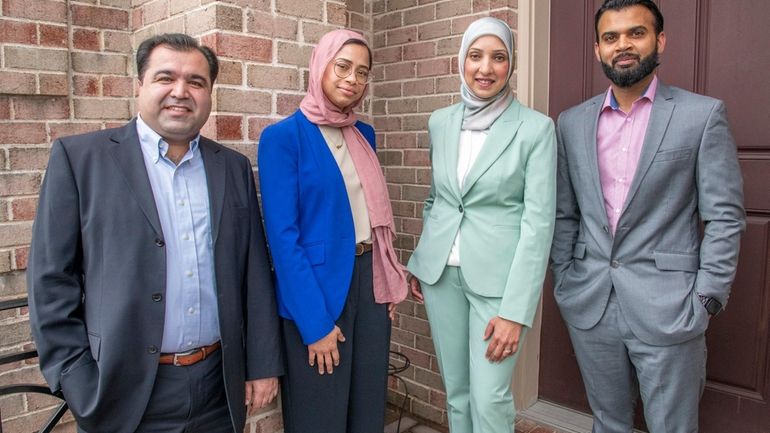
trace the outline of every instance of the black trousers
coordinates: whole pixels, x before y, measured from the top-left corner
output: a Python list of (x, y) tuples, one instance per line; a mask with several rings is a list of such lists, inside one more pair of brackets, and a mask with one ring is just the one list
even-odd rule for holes
[[(210, 357), (191, 366), (181, 367), (160, 364), (149, 402), (136, 433), (233, 433), (234, 431), (225, 393), (221, 355), (222, 350), (218, 350)], [(79, 428), (78, 433), (87, 433)]]
[(340, 363), (331, 374), (319, 375), (317, 366), (311, 367), (308, 363), (308, 351), (293, 321), (283, 320), (282, 327), (288, 363), (287, 375), (282, 379), (282, 398), (285, 433), (382, 433), (384, 427), (390, 331), (390, 321), (387, 315), (387, 305), (374, 303), (371, 252), (356, 258), (350, 288), (343, 311), (336, 323), (347, 340), (338, 344)]

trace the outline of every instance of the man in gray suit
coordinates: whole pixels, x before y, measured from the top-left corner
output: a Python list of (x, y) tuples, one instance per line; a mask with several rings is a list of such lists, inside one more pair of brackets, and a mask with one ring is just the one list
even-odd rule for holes
[(31, 326), (43, 373), (52, 390), (62, 392), (82, 432), (101, 433), (155, 432), (243, 432), (247, 408), (263, 407), (275, 397), (283, 364), (273, 288), (251, 166), (247, 158), (198, 134), (210, 114), (212, 89), (219, 67), (213, 52), (185, 34), (165, 34), (145, 40), (137, 50), (138, 88), (137, 117), (123, 127), (58, 139), (53, 144), (35, 221), (28, 270)]
[(664, 51), (666, 41), (661, 13), (651, 0), (607, 0), (597, 12), (595, 53), (611, 83), (610, 90), (560, 114), (557, 131), (559, 145), (557, 215), (552, 253), (556, 300), (569, 331), (594, 415), (593, 433), (632, 431), (637, 386), (643, 400), (647, 424), (651, 432), (697, 432), (699, 402), (705, 382), (706, 347), (704, 334), (710, 319), (725, 307), (736, 269), (740, 237), (745, 226), (741, 176), (734, 142), (728, 128), (723, 102), (662, 84), (657, 78), (658, 54)]

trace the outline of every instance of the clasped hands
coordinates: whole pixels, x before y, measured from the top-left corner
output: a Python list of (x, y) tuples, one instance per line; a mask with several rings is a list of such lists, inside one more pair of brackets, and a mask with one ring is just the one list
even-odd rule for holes
[[(488, 323), (482, 338), (489, 343), (487, 349), (485, 356), (489, 361), (497, 363), (501, 362), (506, 358), (512, 356), (517, 352), (523, 326), (519, 323), (508, 320), (498, 316), (494, 316)], [(419, 280), (411, 275), (408, 281), (411, 294), (415, 301), (420, 304), (424, 303), (424, 298)]]

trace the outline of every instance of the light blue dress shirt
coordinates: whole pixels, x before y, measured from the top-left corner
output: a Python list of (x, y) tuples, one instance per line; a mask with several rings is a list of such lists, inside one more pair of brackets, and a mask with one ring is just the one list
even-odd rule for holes
[(220, 339), (215, 276), (208, 189), (203, 161), (199, 147), (200, 134), (190, 142), (190, 148), (177, 166), (167, 156), (169, 145), (138, 116), (137, 129), (143, 155), (164, 237), (166, 252), (165, 318), (161, 351), (165, 353), (183, 352), (214, 343)]

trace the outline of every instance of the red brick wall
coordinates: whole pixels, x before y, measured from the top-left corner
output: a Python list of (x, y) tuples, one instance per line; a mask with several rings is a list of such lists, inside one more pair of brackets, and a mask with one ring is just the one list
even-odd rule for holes
[[(32, 222), (51, 141), (58, 137), (119, 125), (132, 117), (135, 83), (134, 48), (150, 35), (166, 32), (184, 32), (197, 37), (216, 51), (221, 60), (220, 76), (214, 91), (214, 110), (202, 133), (248, 155), (254, 161), (258, 137), (264, 126), (294, 111), (306, 87), (308, 58), (313, 45), (324, 32), (337, 27), (353, 27), (371, 37), (371, 1), (357, 0), (348, 3), (323, 0), (237, 0), (214, 2), (207, 0), (94, 0), (75, 1), (53, 0), (1, 0), (0, 31), (0, 300), (22, 297), (26, 294), (24, 275)], [(28, 432), (41, 425), (50, 412), (54, 400), (22, 395), (0, 398), (4, 432)], [(0, 314), (0, 354), (31, 347), (27, 310), (20, 309)], [(23, 382), (44, 382), (34, 362), (22, 362), (0, 367), (0, 385)], [(246, 432), (272, 433), (282, 430), (280, 412), (276, 403), (249, 420)], [(70, 416), (63, 430), (75, 431)]]
[[(389, 0), (376, 2), (373, 9), (375, 58), (375, 77), (373, 107), (374, 124), (378, 135), (378, 153), (388, 181), (398, 234), (397, 247), (405, 264), (415, 246), (422, 228), (422, 208), (430, 186), (430, 164), (428, 150), (427, 122), (431, 112), (459, 101), (459, 85), (457, 58), (462, 33), (472, 21), (482, 16), (494, 16), (504, 20), (516, 29), (517, 0)], [(410, 396), (407, 407), (410, 412), (441, 424), (446, 424), (445, 397), (424, 307), (408, 300), (398, 306), (398, 316), (392, 331), (391, 349), (408, 355), (412, 366), (400, 375), (407, 383)], [(404, 395), (404, 386), (391, 379), (389, 401), (400, 406)]]
[[(57, 137), (102, 128), (129, 118), (132, 92), (129, 0), (103, 1), (101, 5), (62, 1), (58, 0), (3, 0), (0, 15), (0, 160), (0, 299), (17, 298), (26, 295), (24, 276), (32, 222), (37, 204), (37, 195), (47, 161), (50, 142)], [(2, 429), (11, 432), (26, 432), (40, 427), (49, 414), (54, 399), (36, 396), (14, 395), (0, 399), (0, 412), (5, 422)], [(0, 352), (6, 353), (30, 347), (31, 341), (26, 308), (0, 314)], [(43, 381), (36, 364), (28, 361), (0, 367), (0, 384)], [(74, 431), (71, 422), (64, 430)]]

